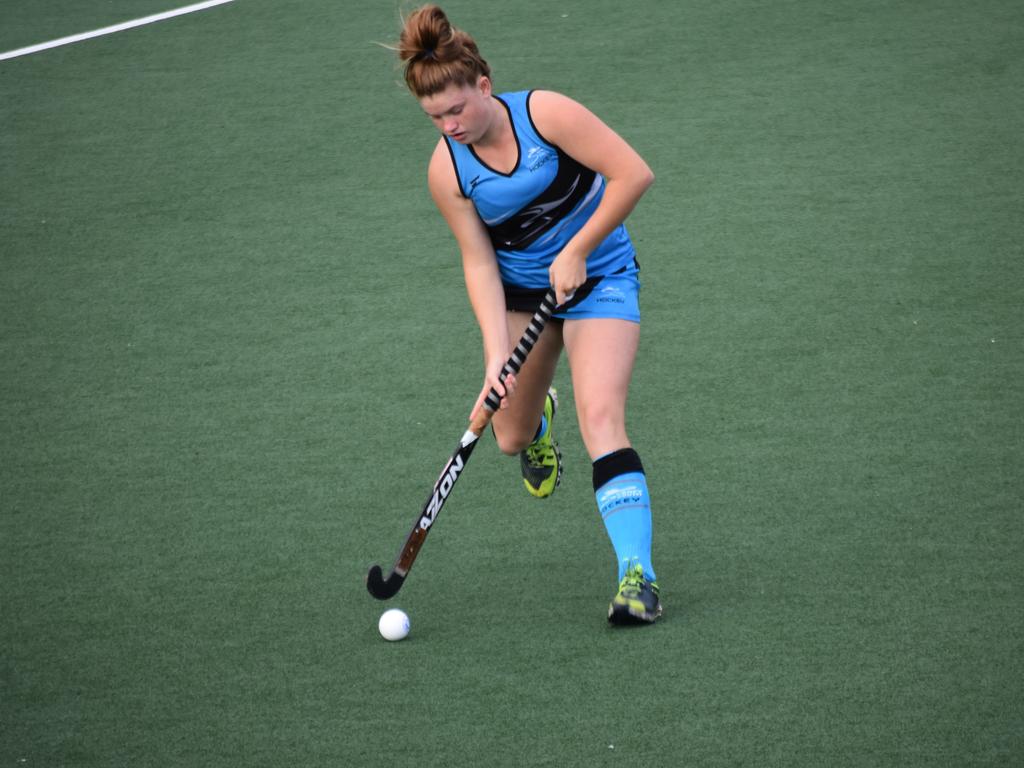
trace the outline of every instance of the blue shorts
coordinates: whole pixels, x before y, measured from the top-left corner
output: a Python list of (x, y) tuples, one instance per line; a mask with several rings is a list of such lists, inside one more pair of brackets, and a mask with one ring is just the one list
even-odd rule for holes
[[(640, 323), (639, 296), (639, 267), (635, 263), (611, 275), (590, 279), (574, 293), (573, 297), (556, 309), (552, 316), (558, 319), (610, 318), (627, 320), (636, 323)], [(526, 289), (505, 285), (506, 308), (510, 311), (535, 312), (543, 298), (546, 290)]]

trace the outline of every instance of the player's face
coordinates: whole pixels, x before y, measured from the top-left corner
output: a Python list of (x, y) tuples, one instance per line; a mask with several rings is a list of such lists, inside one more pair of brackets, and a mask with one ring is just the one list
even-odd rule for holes
[(471, 144), (477, 142), (489, 129), (493, 114), (490, 103), (491, 89), (489, 79), (481, 76), (475, 86), (459, 86), (451, 84), (443, 91), (419, 99), (420, 105), (441, 133), (462, 144)]

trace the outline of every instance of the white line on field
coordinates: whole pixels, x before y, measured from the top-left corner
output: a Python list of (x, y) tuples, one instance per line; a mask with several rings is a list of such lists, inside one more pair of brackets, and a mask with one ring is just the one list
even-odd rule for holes
[(234, 0), (206, 0), (206, 1), (99, 29), (53, 40), (39, 44), (10, 51), (0, 54), (0, 60), (9, 59), (101, 36), (110, 34), (174, 17), (194, 12), (233, 1)]

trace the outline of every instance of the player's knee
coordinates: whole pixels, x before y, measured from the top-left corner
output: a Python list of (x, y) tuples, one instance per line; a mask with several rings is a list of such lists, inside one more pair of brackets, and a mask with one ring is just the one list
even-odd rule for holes
[(583, 434), (596, 438), (607, 437), (624, 433), (624, 415), (621, 409), (605, 403), (582, 404), (579, 408), (580, 427)]
[(532, 438), (519, 431), (511, 429), (495, 429), (495, 435), (496, 443), (499, 449), (503, 454), (511, 456), (517, 455), (526, 448), (529, 444)]

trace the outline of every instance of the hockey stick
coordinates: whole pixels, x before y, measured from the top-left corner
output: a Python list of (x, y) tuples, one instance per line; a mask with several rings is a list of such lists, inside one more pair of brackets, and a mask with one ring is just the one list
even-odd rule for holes
[[(417, 517), (395, 562), (390, 573), (385, 578), (380, 565), (372, 565), (366, 579), (367, 589), (373, 597), (383, 600), (393, 597), (400, 589), (427, 535), (465, 466), (479, 438), (500, 405), (501, 399), (492, 387), (481, 408), (460, 440), (456, 450), (444, 467), (421, 512)], [(518, 373), (555, 309), (555, 296), (553, 290), (549, 290), (502, 370), (500, 377), (502, 383), (508, 375)]]

